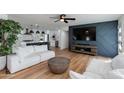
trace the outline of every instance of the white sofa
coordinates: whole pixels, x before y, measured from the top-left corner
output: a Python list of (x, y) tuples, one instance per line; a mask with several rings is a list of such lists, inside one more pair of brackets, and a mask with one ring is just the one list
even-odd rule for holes
[(16, 50), (16, 54), (10, 55), (8, 56), (8, 60), (7, 67), (11, 74), (12, 73), (13, 73), (21, 70), (31, 66), (47, 60), (53, 57), (55, 57), (55, 55), (54, 51), (52, 51), (48, 50), (47, 45), (43, 45), (39, 46), (32, 46), (18, 47)]
[(72, 79), (124, 79), (124, 54), (119, 54), (121, 55), (118, 55), (109, 62), (104, 62), (103, 60), (93, 59), (90, 63), (86, 69), (86, 71), (82, 74), (77, 73), (73, 71), (70, 71), (69, 74)]

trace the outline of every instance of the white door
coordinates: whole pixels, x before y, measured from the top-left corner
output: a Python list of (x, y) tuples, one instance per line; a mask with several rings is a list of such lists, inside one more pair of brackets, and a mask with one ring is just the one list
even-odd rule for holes
[(68, 48), (68, 31), (61, 31), (60, 38), (60, 49), (63, 49)]

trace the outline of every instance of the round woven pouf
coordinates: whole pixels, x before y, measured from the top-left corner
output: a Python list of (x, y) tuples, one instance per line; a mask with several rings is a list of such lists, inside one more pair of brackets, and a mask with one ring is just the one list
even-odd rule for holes
[(60, 57), (55, 57), (48, 60), (48, 66), (51, 72), (56, 73), (54, 74), (59, 74), (63, 73), (68, 69), (70, 61), (68, 58)]

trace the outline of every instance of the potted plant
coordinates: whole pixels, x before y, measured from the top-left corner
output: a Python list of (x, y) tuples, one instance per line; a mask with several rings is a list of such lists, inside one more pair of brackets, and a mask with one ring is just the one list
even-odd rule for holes
[(16, 40), (18, 39), (17, 35), (21, 32), (22, 28), (20, 24), (19, 23), (12, 20), (8, 20), (0, 19), (0, 70), (4, 69), (6, 65), (7, 58), (7, 54), (8, 55), (12, 53), (12, 48), (14, 43), (15, 45)]

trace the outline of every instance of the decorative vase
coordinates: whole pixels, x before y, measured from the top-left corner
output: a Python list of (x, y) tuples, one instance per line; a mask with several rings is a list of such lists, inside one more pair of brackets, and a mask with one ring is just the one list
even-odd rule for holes
[(88, 37), (87, 35), (86, 40), (89, 41), (90, 39), (89, 35)]

